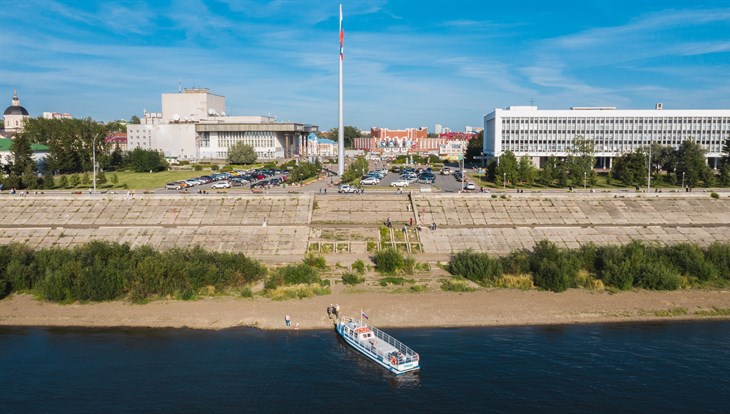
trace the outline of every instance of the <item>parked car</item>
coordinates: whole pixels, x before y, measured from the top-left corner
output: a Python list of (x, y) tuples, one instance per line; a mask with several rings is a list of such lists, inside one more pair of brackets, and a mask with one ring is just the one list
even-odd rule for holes
[(360, 191), (356, 188), (346, 184), (342, 185), (341, 184), (338, 188), (338, 193), (355, 193)]
[(211, 188), (216, 189), (227, 188), (231, 188), (231, 184), (227, 181), (219, 181), (212, 184)]
[(379, 183), (379, 180), (375, 177), (369, 177), (362, 179), (360, 182), (361, 185), (375, 185)]
[(421, 183), (428, 184), (432, 184), (434, 183), (436, 179), (435, 176), (422, 174), (418, 179), (418, 182)]
[(451, 174), (451, 169), (448, 167), (444, 167), (441, 171), (441, 175), (447, 175)]
[(469, 182), (465, 184), (464, 189), (469, 190), (476, 190), (476, 187), (474, 183), (470, 182)]
[(188, 179), (190, 180), (185, 180), (185, 184), (190, 187), (195, 186), (201, 184), (201, 182), (195, 179)]
[(407, 180), (403, 179), (398, 179), (400, 180), (395, 181), (390, 184), (391, 187), (406, 187), (411, 183)]
[(177, 183), (168, 183), (165, 185), (165, 189), (172, 190), (179, 190), (183, 188)]

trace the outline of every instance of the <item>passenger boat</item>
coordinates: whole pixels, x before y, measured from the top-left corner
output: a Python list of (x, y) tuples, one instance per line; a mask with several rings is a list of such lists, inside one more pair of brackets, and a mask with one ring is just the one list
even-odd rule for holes
[(361, 311), (361, 317), (357, 319), (345, 316), (341, 317), (336, 324), (336, 331), (350, 346), (389, 371), (399, 375), (419, 369), (419, 355), (402, 343), (389, 335), (373, 326), (363, 322), (363, 316), (368, 317)]

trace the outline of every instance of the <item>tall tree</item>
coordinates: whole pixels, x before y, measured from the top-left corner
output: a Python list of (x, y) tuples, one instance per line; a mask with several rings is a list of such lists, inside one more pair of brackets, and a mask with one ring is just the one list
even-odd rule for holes
[(503, 180), (509, 181), (513, 187), (516, 183), (518, 170), (518, 163), (516, 157), (513, 152), (508, 150), (504, 152), (500, 158), (495, 172), (497, 181), (501, 184), (505, 184)]
[(568, 157), (568, 162), (571, 180), (572, 180), (574, 185), (580, 185), (592, 170), (595, 163), (595, 159), (594, 155), (595, 149), (595, 142), (580, 135), (578, 135), (573, 140), (573, 144), (571, 152), (571, 156)]
[[(354, 138), (360, 137), (362, 133), (359, 129), (353, 126), (344, 126), (344, 146), (347, 148), (352, 148), (354, 145)], [(336, 142), (338, 139), (339, 127), (331, 128), (327, 133), (328, 137)]]
[(228, 155), (228, 159), (231, 164), (252, 164), (256, 162), (257, 157), (253, 147), (251, 145), (245, 144), (242, 140), (234, 144), (229, 148)]
[(475, 163), (477, 161), (476, 157), (481, 155), (483, 147), (482, 144), (482, 140), (481, 135), (482, 137), (483, 132), (481, 132), (469, 140), (466, 151), (465, 158), (465, 162), (471, 163)]
[(363, 157), (357, 157), (347, 168), (343, 174), (342, 181), (345, 182), (351, 182), (361, 177), (367, 173), (369, 168), (368, 161)]
[(615, 158), (612, 167), (610, 174), (616, 179), (621, 181), (625, 186), (642, 186), (646, 181), (647, 167), (647, 157), (643, 149), (637, 149), (636, 151), (624, 154), (619, 157)]
[(128, 154), (129, 163), (136, 172), (145, 172), (150, 171), (154, 172), (161, 171), (167, 168), (168, 165), (163, 156), (159, 152), (152, 150), (147, 150), (137, 147)]
[(707, 163), (705, 156), (705, 151), (694, 140), (684, 140), (677, 151), (677, 175), (684, 175), (686, 185), (693, 186), (699, 185), (700, 181), (704, 181), (704, 185), (709, 185), (712, 177), (712, 173)]
[(535, 179), (537, 171), (529, 157), (525, 155), (519, 159), (518, 168), (518, 178), (520, 182), (527, 183), (528, 185), (532, 185)]

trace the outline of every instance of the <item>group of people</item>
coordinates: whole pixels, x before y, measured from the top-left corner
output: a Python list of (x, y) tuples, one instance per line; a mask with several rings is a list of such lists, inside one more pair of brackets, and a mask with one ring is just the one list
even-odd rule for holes
[(330, 304), (327, 308), (328, 317), (331, 319), (334, 317), (335, 319), (339, 318), (339, 314), (340, 308), (339, 304), (334, 305)]

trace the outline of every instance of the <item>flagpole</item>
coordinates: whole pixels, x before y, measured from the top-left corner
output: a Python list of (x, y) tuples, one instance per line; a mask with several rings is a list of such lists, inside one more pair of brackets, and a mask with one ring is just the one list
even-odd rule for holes
[(340, 3), (340, 45), (339, 68), (339, 101), (338, 134), (338, 175), (342, 178), (344, 171), (345, 153), (344, 146), (344, 137), (343, 114), (343, 70), (344, 48), (344, 42), (343, 37), (344, 35), (342, 25), (342, 6)]

